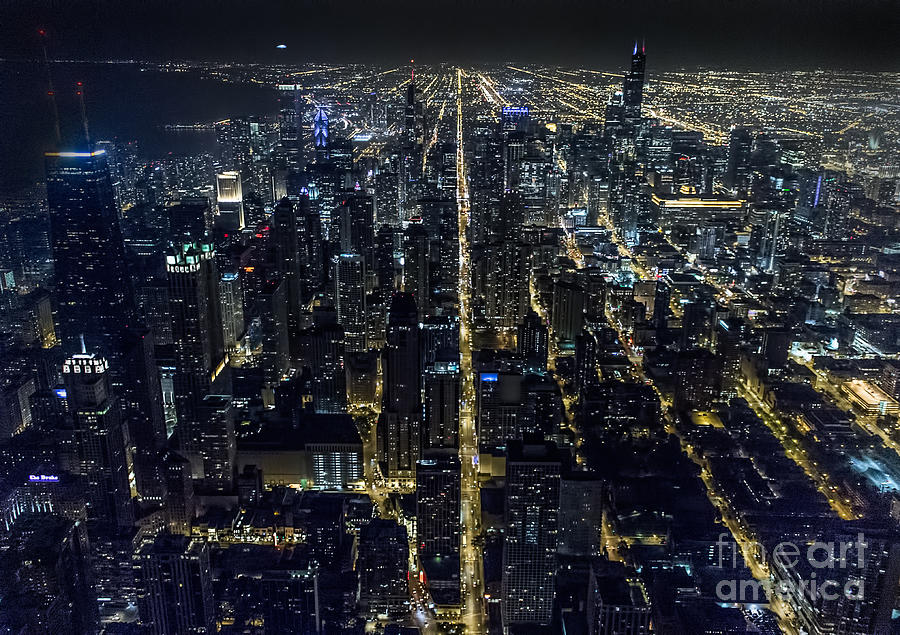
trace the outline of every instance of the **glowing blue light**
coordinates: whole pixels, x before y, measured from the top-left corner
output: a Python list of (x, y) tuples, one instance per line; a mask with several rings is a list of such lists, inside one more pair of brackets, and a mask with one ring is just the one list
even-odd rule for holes
[(50, 475), (40, 474), (36, 475), (31, 473), (28, 477), (30, 482), (59, 482), (59, 476), (55, 475)]
[(279, 44), (275, 47), (278, 49), (286, 49), (287, 47), (287, 45), (285, 44)]
[(498, 382), (498, 373), (481, 373), (481, 382)]
[(58, 388), (53, 390), (54, 393), (56, 397), (62, 399), (66, 399), (67, 397), (67, 392), (65, 388)]

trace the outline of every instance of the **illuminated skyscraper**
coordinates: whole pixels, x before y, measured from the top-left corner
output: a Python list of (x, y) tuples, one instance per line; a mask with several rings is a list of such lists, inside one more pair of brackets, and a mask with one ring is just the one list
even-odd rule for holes
[(319, 107), (316, 111), (313, 122), (313, 139), (315, 148), (315, 152), (317, 161), (322, 161), (328, 159), (329, 141), (329, 122), (327, 114), (323, 108)]
[(338, 323), (343, 327), (345, 335), (345, 344), (347, 352), (359, 352), (367, 350), (367, 322), (365, 279), (366, 269), (363, 257), (352, 253), (342, 253), (335, 259), (335, 303)]
[(74, 355), (65, 362), (62, 369), (73, 432), (78, 474), (84, 479), (89, 519), (96, 521), (106, 529), (115, 528), (124, 531), (132, 526), (134, 519), (129, 483), (124, 430), (119, 405), (110, 388), (107, 360), (93, 353), (82, 352)]
[(623, 102), (625, 121), (633, 125), (640, 122), (646, 60), (644, 45), (639, 48), (635, 41), (630, 70), (626, 72), (623, 84)]
[(560, 454), (554, 445), (526, 445), (512, 443), (507, 456), (505, 520), (506, 530), (503, 553), (502, 608), (505, 625), (523, 623), (541, 625), (549, 624), (552, 617), (556, 586), (555, 582), (560, 494), (560, 480), (562, 465)]
[(204, 397), (209, 394), (214, 381), (219, 377), (225, 365), (224, 338), (218, 292), (219, 282), (214, 251), (211, 245), (205, 243), (181, 244), (165, 257), (169, 283), (169, 297), (174, 347), (175, 370), (173, 380), (174, 398), (178, 421), (178, 436), (181, 448), (192, 461), (195, 476), (200, 477), (203, 473), (200, 457), (200, 448), (202, 444), (202, 421), (198, 409)]
[(115, 334), (134, 318), (133, 297), (126, 269), (124, 245), (119, 224), (118, 213), (105, 150), (81, 152), (54, 152), (46, 154), (47, 188), (59, 323), (62, 342), (68, 350), (79, 350), (79, 338), (83, 335), (88, 346), (110, 355)]
[(382, 468), (389, 477), (412, 477), (420, 452), (422, 411), (420, 392), (420, 343), (419, 328), (415, 302), (410, 293), (394, 293), (389, 311), (383, 362), (383, 373), (384, 379), (382, 412), (379, 427)]
[(244, 209), (241, 174), (235, 171), (222, 172), (216, 176), (217, 196), (217, 206), (216, 227), (224, 231), (237, 231), (244, 228)]

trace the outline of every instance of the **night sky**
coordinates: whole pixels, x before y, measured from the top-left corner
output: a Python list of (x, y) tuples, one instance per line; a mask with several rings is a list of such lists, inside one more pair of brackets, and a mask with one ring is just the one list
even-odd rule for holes
[[(267, 2), (251, 0), (0, 0), (0, 56), (17, 58), (37, 55), (36, 30), (44, 26), (52, 38), (52, 56), (83, 59), (116, 58), (143, 59), (213, 59), (243, 61), (372, 61), (396, 64), (413, 56), (422, 62), (445, 61), (490, 63), (510, 60), (610, 67), (621, 66), (623, 48), (628, 49), (633, 38), (645, 38), (656, 69), (702, 66), (759, 69), (831, 67), (900, 70), (900, 4), (895, 0), (541, 0), (395, 0), (274, 0)], [(284, 51), (274, 49), (279, 42), (289, 45)]]

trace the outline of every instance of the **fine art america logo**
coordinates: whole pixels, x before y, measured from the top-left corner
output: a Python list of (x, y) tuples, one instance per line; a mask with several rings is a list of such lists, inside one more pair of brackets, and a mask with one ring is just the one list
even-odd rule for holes
[[(787, 541), (778, 543), (772, 550), (771, 556), (767, 557), (766, 547), (758, 543), (740, 543), (744, 553), (760, 562), (769, 563), (771, 577), (762, 580), (748, 579), (720, 580), (716, 587), (716, 596), (724, 602), (762, 602), (776, 598), (804, 597), (814, 602), (820, 599), (827, 601), (837, 600), (842, 596), (851, 601), (860, 601), (864, 599), (865, 585), (863, 574), (866, 568), (866, 550), (869, 544), (865, 542), (864, 534), (859, 533), (855, 540), (826, 542), (798, 543)], [(719, 567), (726, 566), (726, 546), (731, 549), (731, 567), (736, 570), (741, 564), (738, 545), (730, 539), (730, 534), (722, 533), (717, 540)]]

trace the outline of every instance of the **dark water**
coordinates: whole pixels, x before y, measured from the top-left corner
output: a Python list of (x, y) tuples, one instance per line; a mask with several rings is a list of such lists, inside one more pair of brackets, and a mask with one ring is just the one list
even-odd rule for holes
[[(251, 114), (272, 114), (278, 110), (278, 91), (251, 85), (233, 85), (200, 78), (198, 73), (163, 73), (144, 71), (136, 64), (56, 64), (52, 70), (64, 140), (75, 140), (81, 132), (80, 110), (75, 93), (75, 81), (84, 82), (89, 129), (92, 139), (136, 140), (147, 158), (155, 158), (170, 152), (185, 153), (214, 148), (214, 138), (211, 132), (180, 132), (164, 131), (163, 126), (170, 123), (210, 122), (232, 116)], [(44, 70), (35, 64), (0, 62), (0, 193), (12, 193), (43, 178), (43, 152), (53, 149), (54, 139), (52, 110), (47, 95), (47, 79)]]

